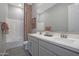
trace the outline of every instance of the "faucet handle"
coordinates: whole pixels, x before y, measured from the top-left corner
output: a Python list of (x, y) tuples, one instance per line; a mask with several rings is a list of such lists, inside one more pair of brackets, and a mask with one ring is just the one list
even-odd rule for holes
[(65, 33), (64, 38), (67, 38), (67, 35)]
[(67, 38), (67, 35), (65, 34), (61, 34), (61, 38)]

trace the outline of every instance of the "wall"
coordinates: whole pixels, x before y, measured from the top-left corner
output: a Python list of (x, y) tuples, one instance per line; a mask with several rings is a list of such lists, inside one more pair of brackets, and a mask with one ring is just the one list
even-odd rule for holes
[(6, 39), (5, 34), (2, 33), (1, 28), (1, 22), (4, 22), (6, 20), (7, 14), (7, 9), (8, 11), (7, 4), (5, 3), (0, 3), (0, 53), (3, 53), (1, 54), (0, 55), (3, 55), (6, 49), (6, 43), (5, 45)]
[(1, 54), (0, 55), (0, 56), (3, 55), (4, 51), (5, 53), (6, 47), (5, 41), (6, 42), (5, 34), (2, 33), (1, 26), (1, 22), (0, 25), (0, 53), (3, 53)]
[(37, 16), (37, 12), (36, 5), (34, 2), (32, 5), (32, 18)]
[(14, 6), (13, 6), (9, 4), (8, 5), (8, 18), (21, 20), (23, 19), (23, 10), (21, 8)]
[[(37, 10), (36, 5), (34, 2), (32, 5), (32, 18), (36, 17), (37, 19), (37, 11), (36, 8)], [(36, 33), (36, 28), (32, 29), (33, 34), (35, 31)]]
[(45, 26), (51, 26), (52, 27), (52, 31), (57, 32), (67, 32), (68, 30), (68, 6), (71, 4), (65, 3), (67, 4), (61, 3), (63, 4), (59, 3), (61, 4), (56, 4), (54, 7), (50, 8), (41, 14), (40, 15), (40, 22), (45, 22)]
[(8, 10), (7, 5), (8, 7), (7, 3), (0, 3), (0, 22), (1, 20), (1, 19), (5, 19), (6, 18), (8, 13), (7, 12)]

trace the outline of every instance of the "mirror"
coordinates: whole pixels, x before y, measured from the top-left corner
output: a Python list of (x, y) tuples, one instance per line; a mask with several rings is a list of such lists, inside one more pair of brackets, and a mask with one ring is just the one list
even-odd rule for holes
[(56, 3), (53, 7), (49, 8), (43, 12), (39, 14), (39, 19), (38, 23), (44, 23), (44, 27), (49, 26), (51, 26), (51, 31), (56, 32), (79, 32), (79, 4), (65, 3)]

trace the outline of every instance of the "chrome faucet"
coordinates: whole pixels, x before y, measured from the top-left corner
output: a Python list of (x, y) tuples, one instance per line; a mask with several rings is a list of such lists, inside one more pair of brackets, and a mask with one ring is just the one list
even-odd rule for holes
[(67, 35), (65, 34), (61, 34), (60, 37), (63, 38), (67, 38)]

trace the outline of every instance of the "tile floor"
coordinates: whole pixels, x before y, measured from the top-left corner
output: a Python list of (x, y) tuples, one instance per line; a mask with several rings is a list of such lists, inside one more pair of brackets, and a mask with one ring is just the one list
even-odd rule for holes
[(7, 50), (6, 53), (8, 53), (4, 56), (30, 56), (29, 52), (26, 50), (25, 51), (23, 47), (15, 47), (17, 48), (12, 48)]

